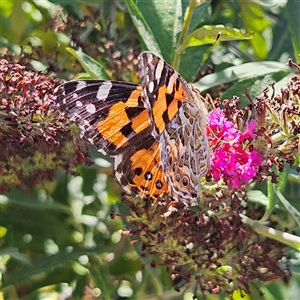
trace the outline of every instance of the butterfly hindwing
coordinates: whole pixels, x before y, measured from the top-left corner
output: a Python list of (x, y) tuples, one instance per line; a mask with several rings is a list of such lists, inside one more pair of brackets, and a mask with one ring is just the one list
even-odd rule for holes
[(196, 205), (200, 195), (200, 178), (206, 175), (209, 165), (209, 157), (207, 140), (205, 136), (203, 120), (206, 120), (205, 109), (198, 106), (194, 103), (188, 102), (184, 102), (178, 113), (167, 126), (165, 131), (161, 135), (159, 143), (162, 153), (161, 158), (166, 180), (169, 184), (170, 196), (178, 201), (191, 205)]
[(149, 135), (144, 139), (128, 148), (126, 152), (115, 157), (115, 175), (119, 183), (123, 186), (125, 191), (131, 195), (151, 198), (153, 202), (159, 197), (168, 192), (168, 186), (165, 180), (161, 163), (160, 150), (159, 145), (149, 131)]

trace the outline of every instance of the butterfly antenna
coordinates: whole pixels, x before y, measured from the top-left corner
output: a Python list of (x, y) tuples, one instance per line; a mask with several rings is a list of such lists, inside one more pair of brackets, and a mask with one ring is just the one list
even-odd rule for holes
[(205, 96), (205, 97), (200, 94), (201, 99), (206, 106), (206, 107), (212, 109), (210, 110), (215, 110), (216, 108), (214, 101), (209, 93), (208, 92)]
[(193, 83), (199, 80), (199, 79), (204, 76), (201, 73), (201, 69), (206, 61), (207, 61), (211, 54), (213, 49), (216, 45), (221, 35), (221, 33), (220, 31), (217, 35), (215, 40), (211, 47), (207, 50), (201, 63), (192, 81)]

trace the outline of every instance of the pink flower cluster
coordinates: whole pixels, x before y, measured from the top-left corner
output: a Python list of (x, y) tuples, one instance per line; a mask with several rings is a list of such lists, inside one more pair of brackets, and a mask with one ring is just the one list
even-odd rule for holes
[(213, 150), (210, 161), (211, 165), (211, 171), (214, 179), (217, 180), (223, 179), (228, 183), (228, 187), (231, 188), (239, 189), (243, 183), (248, 181), (256, 176), (258, 168), (262, 161), (262, 155), (260, 155), (258, 150), (254, 148), (251, 151), (243, 149), (243, 142), (248, 138), (253, 139), (257, 136), (253, 132), (256, 127), (256, 123), (253, 121), (246, 124), (246, 129), (244, 132), (240, 132), (237, 128), (234, 127), (234, 123), (230, 121), (224, 116), (224, 112), (219, 108), (218, 108), (210, 112), (208, 125), (207, 127), (210, 144)]

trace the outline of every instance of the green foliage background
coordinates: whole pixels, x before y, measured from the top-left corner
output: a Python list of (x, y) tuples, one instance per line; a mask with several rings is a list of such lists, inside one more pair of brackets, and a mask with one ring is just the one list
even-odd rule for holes
[[(61, 78), (69, 79), (76, 74), (77, 78), (108, 78), (138, 82), (137, 67), (130, 59), (130, 53), (137, 54), (143, 50), (148, 50), (160, 56), (179, 70), (188, 81), (192, 81), (205, 58), (214, 64), (215, 72), (202, 78), (196, 83), (202, 91), (216, 91), (220, 84), (227, 88), (221, 96), (224, 100), (238, 94), (245, 101), (244, 91), (246, 87), (253, 98), (271, 81), (275, 81), (276, 90), (286, 85), (293, 70), (286, 66), (287, 57), (299, 62), (300, 44), (300, 0), (278, 1), (208, 1), (196, 7), (189, 26), (183, 27), (184, 16), (190, 1), (156, 0), (94, 1), (38, 0), (34, 1), (2, 0), (0, 4), (1, 24), (0, 48), (3, 55), (9, 53), (18, 56), (22, 52), (31, 68)], [(152, 268), (148, 265), (141, 267), (152, 259), (140, 256), (140, 244), (132, 245), (128, 237), (122, 237), (120, 231), (129, 227), (124, 217), (111, 218), (111, 213), (129, 214), (120, 201), (120, 190), (112, 177), (112, 161), (91, 149), (94, 165), (90, 167), (81, 166), (75, 176), (67, 175), (60, 169), (54, 182), (45, 182), (31, 191), (23, 191), (12, 188), (8, 193), (0, 196), (1, 213), (0, 224), (2, 295), (5, 299), (84, 299), (149, 299), (176, 299), (180, 296), (174, 289), (174, 284), (164, 268)], [(299, 295), (299, 269), (294, 268), (295, 274), (288, 283), (278, 282), (259, 287), (267, 299), (296, 299), (293, 295)], [(293, 193), (286, 196), (299, 211), (300, 185), (299, 180), (292, 184), (286, 176), (286, 186), (293, 185)], [(261, 207), (265, 207), (266, 186), (260, 186), (260, 195), (253, 198)], [(130, 67), (117, 69), (116, 64), (122, 57)], [(182, 30), (187, 30), (186, 39), (180, 40)], [(192, 293), (186, 293), (183, 299), (192, 299)], [(295, 265), (299, 264), (299, 255), (295, 255)], [(279, 213), (288, 213), (284, 207)], [(216, 43), (218, 32), (222, 33)], [(291, 189), (287, 188), (286, 193), (291, 193)]]

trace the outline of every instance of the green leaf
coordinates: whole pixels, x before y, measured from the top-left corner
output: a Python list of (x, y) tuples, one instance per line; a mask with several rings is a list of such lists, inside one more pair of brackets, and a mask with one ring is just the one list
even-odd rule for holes
[[(192, 33), (195, 29), (200, 27), (206, 24), (210, 24), (211, 22), (212, 9), (211, 8), (211, 3), (208, 1), (202, 2), (204, 1), (198, 1), (199, 5), (194, 8), (189, 28), (189, 33)], [(187, 7), (186, 4), (189, 4), (189, 1), (182, 1), (183, 8), (183, 12), (185, 12)]]
[(10, 52), (18, 54), (21, 52), (21, 47), (19, 45), (11, 43), (10, 41), (5, 38), (1, 36), (0, 37), (0, 48), (7, 48)]
[(242, 104), (247, 104), (250, 102), (244, 94), (246, 89), (252, 99), (261, 94), (263, 89), (268, 86), (270, 82), (276, 82), (277, 79), (282, 79), (280, 88), (277, 84), (274, 85), (275, 91), (280, 92), (282, 86), (287, 87), (290, 77), (291, 76), (286, 76), (286, 71), (279, 71), (277, 72), (259, 76), (256, 76), (242, 80), (240, 80), (235, 84), (224, 92), (221, 97), (223, 99), (229, 99), (233, 97), (233, 95), (239, 95), (241, 100)]
[(300, 174), (296, 171), (297, 165), (296, 163), (294, 167), (290, 168), (286, 179), (286, 183), (284, 187), (280, 189), (281, 192), (285, 197), (287, 199), (300, 211), (300, 201), (299, 203), (300, 195)]
[(192, 82), (199, 67), (201, 66), (205, 56), (205, 52), (210, 51), (211, 46), (205, 45), (204, 46), (192, 47), (190, 47), (184, 50), (184, 55), (182, 55), (180, 61), (179, 72), (187, 81), (188, 82)]
[[(5, 199), (0, 203), (1, 215), (0, 222), (1, 226), (10, 227), (14, 228), (14, 232), (15, 236), (31, 235), (34, 236), (35, 241), (44, 241), (44, 239), (53, 237), (54, 234), (57, 241), (61, 241), (64, 245), (69, 242), (72, 243), (72, 229), (68, 226), (64, 225), (67, 220), (71, 221), (71, 211), (69, 207), (50, 201), (41, 202), (32, 195), (28, 194), (23, 191), (13, 190), (8, 193), (8, 197), (0, 196), (0, 200)], [(22, 249), (24, 242), (23, 238), (17, 238), (13, 245), (17, 248)], [(28, 250), (36, 244), (30, 242), (27, 246), (27, 250)], [(34, 252), (38, 252), (37, 248)]]
[(157, 55), (162, 57), (161, 50), (159, 46), (155, 36), (153, 33), (151, 28), (138, 7), (133, 0), (125, 0), (128, 9), (134, 23), (140, 35), (149, 51), (153, 52)]
[(268, 198), (262, 191), (258, 190), (251, 190), (247, 192), (247, 196), (248, 200), (254, 203), (256, 203), (262, 205), (266, 207), (268, 204), (269, 200)]
[[(183, 5), (181, 1), (173, 1), (171, 6), (169, 1), (153, 0), (147, 1), (136, 1), (136, 5), (144, 21), (151, 29), (152, 39), (156, 41), (158, 47), (162, 58), (164, 58), (167, 62), (171, 63), (173, 60), (174, 53), (177, 46), (179, 36), (182, 31), (183, 17), (184, 13), (183, 9)], [(153, 52), (149, 47), (148, 43), (144, 40), (146, 45), (149, 50)], [(140, 35), (144, 39), (144, 35), (138, 28)], [(149, 46), (153, 46), (151, 41)]]
[(299, 58), (300, 50), (300, 36), (299, 32), (300, 26), (300, 19), (299, 15), (300, 9), (300, 1), (287, 1), (286, 10), (286, 16), (288, 24), (289, 32), (291, 36), (293, 44), (294, 50), (294, 55), (298, 63), (300, 62), (300, 56)]
[(89, 255), (91, 263), (89, 270), (96, 286), (100, 288), (103, 299), (108, 299), (112, 297), (109, 293), (109, 280), (108, 280), (110, 275), (108, 271), (108, 268), (106, 264), (102, 264), (100, 260), (94, 255)]
[(273, 182), (272, 184), (270, 177), (268, 180), (268, 202), (266, 208), (266, 210), (263, 216), (259, 222), (262, 223), (266, 221), (269, 217), (274, 209), (278, 203), (279, 202), (278, 197), (277, 198), (274, 189), (274, 187)]
[(66, 50), (78, 59), (78, 60), (87, 73), (90, 75), (90, 79), (110, 79), (109, 75), (106, 72), (104, 66), (103, 66), (98, 62), (96, 60), (85, 54), (81, 51), (75, 50), (73, 49), (68, 47)]
[(75, 249), (71, 251), (62, 251), (56, 254), (48, 256), (42, 256), (35, 260), (30, 263), (24, 265), (15, 272), (13, 273), (11, 277), (7, 278), (7, 276), (3, 282), (2, 288), (6, 288), (10, 286), (21, 282), (25, 280), (29, 280), (35, 276), (39, 277), (46, 273), (50, 272), (56, 268), (60, 267), (64, 267), (68, 264), (73, 262), (81, 256), (91, 254), (93, 253), (98, 254), (111, 251), (106, 247), (102, 247), (100, 248), (95, 248), (91, 249), (89, 248)]
[[(260, 294), (255, 298), (251, 293), (252, 299), (261, 299), (262, 294), (264, 299), (289, 300), (296, 300), (295, 295), (299, 295), (300, 291), (300, 277), (299, 272), (298, 270), (298, 274), (294, 272), (292, 277), (288, 279), (287, 283), (286, 279), (276, 280), (271, 283), (267, 284), (264, 282), (262, 282), (255, 286), (255, 289), (260, 291)], [(289, 269), (293, 269), (293, 267), (289, 266)]]
[(18, 248), (8, 247), (10, 248), (4, 248), (0, 249), (0, 256), (4, 255), (8, 255), (16, 260), (17, 260), (23, 263), (30, 263), (30, 261), (28, 257), (23, 254), (19, 252)]
[(252, 39), (252, 35), (244, 33), (238, 29), (232, 28), (228, 28), (222, 25), (210, 26), (206, 25), (202, 27), (189, 34), (183, 44), (180, 46), (179, 51), (183, 51), (186, 47), (192, 47), (207, 44), (213, 44), (216, 40), (217, 36), (220, 34), (218, 41), (226, 41), (239, 40)]
[(281, 202), (285, 207), (290, 214), (291, 214), (298, 225), (300, 229), (300, 212), (293, 206), (291, 204), (282, 194), (274, 184), (274, 190), (277, 196)]
[(265, 29), (270, 25), (270, 21), (267, 16), (263, 11), (260, 5), (257, 4), (252, 1), (239, 1), (240, 6), (241, 10), (240, 14), (247, 32), (254, 32), (253, 38), (250, 42), (254, 50), (256, 57), (260, 59), (265, 59), (268, 54), (268, 50), (267, 39), (264, 33)]
[(194, 84), (202, 91), (204, 91), (216, 86), (227, 83), (240, 80), (268, 74), (273, 73), (280, 71), (283, 71), (287, 73), (292, 73), (292, 69), (282, 63), (270, 61), (263, 62), (253, 62), (227, 68), (223, 71), (207, 75), (202, 78)]
[(237, 289), (233, 291), (232, 295), (232, 299), (235, 300), (251, 300), (250, 296), (243, 290), (239, 289)]

